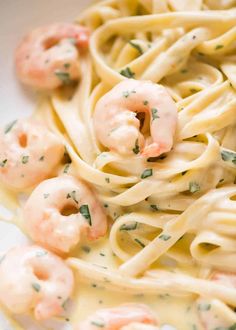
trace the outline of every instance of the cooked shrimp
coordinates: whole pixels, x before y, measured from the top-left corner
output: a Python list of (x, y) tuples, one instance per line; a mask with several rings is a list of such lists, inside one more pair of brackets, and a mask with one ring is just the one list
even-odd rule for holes
[(34, 186), (46, 178), (48, 178), (52, 171), (62, 158), (64, 153), (64, 147), (59, 138), (45, 128), (44, 125), (33, 119), (24, 119), (13, 122), (0, 131), (0, 180), (10, 188), (15, 189), (25, 189)]
[(159, 330), (159, 328), (155, 326), (151, 325), (144, 324), (140, 323), (132, 323), (128, 325), (121, 328), (121, 330)]
[[(156, 157), (171, 150), (177, 123), (177, 107), (163, 86), (155, 84), (149, 81), (139, 81), (130, 79), (121, 82), (99, 100), (96, 106), (94, 116), (94, 127), (98, 140), (106, 147), (113, 151), (123, 155), (140, 153), (145, 157)], [(150, 132), (151, 136), (147, 137), (147, 132), (140, 133), (140, 121), (135, 115), (143, 113), (150, 122)]]
[(89, 33), (86, 27), (65, 23), (57, 23), (52, 25), (41, 27), (34, 30), (24, 38), (16, 50), (15, 59), (16, 70), (19, 78), (22, 82), (37, 88), (48, 89), (53, 89), (58, 87), (63, 84), (67, 84), (74, 80), (78, 80), (80, 74), (79, 61), (79, 50), (88, 47)]
[(107, 222), (105, 213), (95, 195), (85, 183), (67, 175), (47, 180), (41, 183), (33, 192), (26, 203), (23, 212), (26, 229), (33, 240), (52, 250), (59, 252), (67, 252), (77, 244), (82, 236), (87, 236), (89, 239), (94, 240), (105, 235), (107, 228)]
[(74, 278), (71, 269), (64, 263), (62, 259), (41, 247), (35, 245), (31, 246), (16, 247), (7, 252), (0, 264), (0, 302), (4, 305), (13, 313), (18, 314), (25, 314), (34, 311), (34, 315), (37, 320), (47, 319), (54, 316), (60, 315), (63, 311), (63, 305), (71, 295), (74, 287)]
[[(199, 315), (201, 321), (203, 325), (205, 330), (228, 329), (232, 328), (230, 327), (236, 324), (236, 318), (235, 314), (227, 305), (220, 301), (216, 299), (207, 299), (201, 298), (197, 300), (197, 308)], [(232, 273), (228, 273), (217, 271), (215, 271), (212, 275), (210, 279), (215, 282), (219, 283), (219, 284), (231, 287), (236, 287), (236, 274)]]
[(136, 324), (140, 325), (145, 324), (156, 325), (157, 321), (154, 315), (146, 305), (138, 304), (126, 304), (115, 308), (98, 310), (98, 311), (76, 327), (76, 330), (97, 330), (98, 327), (104, 330), (113, 330), (144, 329), (142, 328), (127, 328), (126, 326), (131, 325), (129, 326)]

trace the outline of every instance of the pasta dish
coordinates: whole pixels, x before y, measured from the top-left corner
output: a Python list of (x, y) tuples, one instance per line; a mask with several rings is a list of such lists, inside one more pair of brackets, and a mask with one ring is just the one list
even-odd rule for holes
[(236, 4), (235, 0), (106, 0), (96, 2), (77, 17), (74, 23), (56, 23), (33, 30), (16, 46), (15, 63), (17, 77), (23, 83), (39, 91), (38, 108), (31, 117), (15, 120), (2, 128), (0, 135), (0, 175), (2, 204), (13, 212), (10, 220), (1, 215), (1, 221), (12, 221), (32, 241), (28, 245), (18, 246), (2, 252), (0, 260), (0, 301), (2, 311), (14, 329), (141, 330), (232, 330), (236, 329), (236, 200)]

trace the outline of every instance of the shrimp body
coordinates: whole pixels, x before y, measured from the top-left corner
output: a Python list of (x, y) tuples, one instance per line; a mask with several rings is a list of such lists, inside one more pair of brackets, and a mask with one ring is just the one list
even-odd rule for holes
[[(129, 79), (120, 83), (116, 86), (99, 100), (96, 106), (94, 116), (94, 127), (98, 140), (106, 147), (113, 151), (123, 155), (128, 155), (141, 153), (145, 157), (156, 157), (163, 153), (170, 151), (173, 145), (173, 140), (177, 123), (177, 108), (174, 102), (163, 86), (155, 84), (149, 81), (140, 81)], [(149, 119), (150, 132), (140, 132), (140, 122), (136, 115), (140, 113), (145, 114), (145, 121)], [(148, 126), (144, 124), (143, 127)]]
[[(197, 308), (200, 320), (205, 330), (227, 329), (231, 329), (231, 327), (235, 326), (236, 322), (236, 317), (234, 311), (225, 304), (219, 300), (213, 299), (199, 298), (197, 301)], [(236, 274), (232, 273), (227, 273), (223, 272), (215, 271), (212, 275), (210, 279), (215, 282), (228, 287), (236, 287)]]
[(78, 79), (80, 75), (79, 60), (79, 50), (88, 47), (89, 33), (87, 28), (73, 24), (65, 23), (57, 23), (51, 25), (38, 28), (34, 30), (25, 37), (16, 49), (15, 60), (17, 75), (22, 82), (35, 88), (50, 89), (56, 88), (63, 84), (67, 84), (72, 81)]
[(82, 235), (86, 235), (89, 239), (94, 240), (105, 235), (107, 228), (107, 221), (105, 213), (95, 195), (85, 183), (67, 175), (47, 180), (38, 185), (29, 198), (25, 205), (23, 212), (27, 232), (34, 241), (57, 252), (67, 252), (75, 246), (79, 241)]
[(74, 285), (74, 278), (71, 269), (66, 265), (62, 259), (39, 246), (34, 245), (30, 246), (16, 247), (7, 252), (2, 259), (0, 266), (0, 302), (4, 305), (13, 313), (18, 314), (25, 314), (34, 311), (34, 315), (37, 320), (47, 319), (54, 316), (60, 315), (63, 311), (63, 303), (71, 296)]
[(132, 323), (128, 325), (121, 328), (121, 330), (159, 330), (159, 328), (155, 326), (146, 324), (138, 323)]
[(64, 153), (64, 146), (58, 137), (46, 129), (44, 125), (32, 119), (23, 119), (9, 125), (4, 129), (0, 131), (0, 180), (11, 189), (25, 189), (33, 186), (49, 176), (54, 168), (60, 161)]
[[(138, 304), (126, 304), (115, 308), (98, 310), (98, 311), (76, 327), (76, 330), (97, 330), (99, 326), (104, 330), (137, 330), (146, 330), (146, 328), (137, 328), (137, 326), (148, 325), (156, 325), (157, 321), (156, 319), (150, 310), (146, 305)], [(149, 329), (153, 330), (153, 328)]]

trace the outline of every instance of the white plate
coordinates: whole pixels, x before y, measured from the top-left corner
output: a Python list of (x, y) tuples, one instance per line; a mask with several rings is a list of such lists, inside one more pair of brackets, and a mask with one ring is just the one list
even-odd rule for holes
[[(50, 23), (62, 21), (71, 21), (91, 2), (88, 0), (42, 0), (38, 1), (26, 0), (0, 0), (0, 71), (0, 124), (1, 126), (13, 119), (21, 117), (28, 116), (33, 110), (35, 106), (34, 99), (34, 95), (27, 89), (22, 86), (16, 79), (14, 71), (14, 51), (17, 44), (24, 34), (38, 26)], [(0, 252), (16, 244), (20, 244), (26, 240), (22, 233), (14, 226), (6, 224), (0, 222)], [(0, 318), (0, 326), (1, 330), (9, 330), (11, 327)], [(2, 211), (0, 206), (0, 215)]]

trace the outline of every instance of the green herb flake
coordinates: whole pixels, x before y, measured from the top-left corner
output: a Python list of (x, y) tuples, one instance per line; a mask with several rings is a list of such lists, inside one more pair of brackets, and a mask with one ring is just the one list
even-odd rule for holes
[(140, 151), (139, 144), (138, 143), (138, 139), (136, 139), (135, 143), (135, 147), (132, 149), (134, 154), (138, 154)]
[(69, 67), (70, 69), (70, 63), (65, 63), (64, 66), (64, 68), (68, 69)]
[(105, 181), (108, 183), (110, 183), (110, 179), (107, 177), (106, 176)]
[(233, 163), (235, 166), (236, 164), (236, 154), (235, 152), (231, 152), (226, 150), (222, 150), (221, 153), (221, 157), (223, 161), (229, 161)]
[(11, 122), (6, 125), (4, 131), (5, 134), (9, 133), (17, 122), (17, 120), (15, 120)]
[(129, 91), (124, 91), (123, 93), (123, 97), (128, 98), (130, 94)]
[(216, 45), (215, 50), (218, 50), (223, 48), (225, 46), (220, 44), (218, 45)]
[(99, 253), (100, 256), (104, 257), (106, 255), (103, 253)]
[(199, 52), (198, 53), (199, 56), (204, 56), (206, 54)]
[(69, 170), (70, 164), (66, 164), (65, 169), (64, 167), (63, 173), (67, 174)]
[(183, 74), (187, 73), (189, 71), (186, 69), (182, 69), (180, 72)]
[(84, 252), (88, 254), (89, 252), (90, 254), (91, 248), (88, 246), (82, 246), (81, 248)]
[(105, 324), (101, 321), (91, 321), (91, 325), (101, 328), (104, 328), (105, 326)]
[(189, 182), (189, 190), (191, 193), (195, 193), (199, 191), (200, 191), (200, 185), (196, 182)]
[(236, 323), (233, 324), (233, 325), (228, 328), (228, 330), (236, 330)]
[(4, 168), (6, 165), (8, 161), (9, 160), (5, 159), (4, 160), (0, 162), (0, 167)]
[(146, 107), (149, 103), (147, 100), (144, 100), (143, 103)]
[(23, 163), (21, 164), (27, 164), (29, 161), (29, 156), (22, 156), (21, 162)]
[(186, 171), (188, 170), (184, 171), (181, 173), (183, 177), (188, 171)]
[(89, 209), (89, 206), (87, 205), (82, 205), (79, 209), (79, 211), (81, 214), (86, 220), (91, 227), (92, 224), (91, 217)]
[(198, 306), (198, 310), (201, 311), (209, 311), (211, 308), (211, 304), (205, 303), (200, 304)]
[(48, 254), (48, 252), (44, 250), (39, 251), (41, 250), (37, 251), (36, 253), (36, 257), (42, 257)]
[(102, 205), (105, 207), (103, 208), (108, 208), (110, 206), (107, 204)]
[(142, 242), (137, 238), (136, 238), (133, 240), (137, 243), (143, 248), (145, 247), (145, 244)]
[(157, 210), (158, 212), (158, 208), (157, 205), (150, 205), (150, 208), (151, 210), (156, 212)]
[(72, 192), (67, 194), (66, 198), (69, 199), (70, 198), (77, 204), (78, 204), (78, 200), (76, 198), (76, 191), (72, 191)]
[(138, 229), (137, 228), (137, 224), (138, 226), (137, 222), (133, 222), (135, 223), (125, 224), (124, 224), (120, 227), (120, 231), (130, 231)]
[(45, 157), (46, 156), (41, 156), (39, 159), (39, 161), (44, 161)]
[(139, 52), (141, 56), (143, 53), (143, 51), (140, 45), (137, 44), (132, 41), (129, 41), (129, 44)]
[(197, 326), (194, 324), (192, 324), (192, 330), (197, 330)]
[(60, 81), (61, 79), (61, 82), (65, 85), (69, 85), (71, 83), (70, 74), (66, 72), (59, 71), (55, 71), (55, 74)]
[(40, 284), (36, 283), (32, 283), (32, 288), (37, 292), (38, 292), (42, 289), (41, 288)]
[(149, 177), (153, 175), (153, 170), (151, 169), (148, 169), (144, 170), (144, 171), (141, 175), (141, 179), (144, 179)]
[(168, 241), (171, 237), (171, 236), (167, 234), (163, 234), (159, 236), (159, 240), (160, 239), (164, 241)]
[(51, 195), (48, 193), (44, 193), (46, 194), (43, 194), (44, 199), (46, 199)]
[(120, 71), (120, 74), (128, 78), (134, 78), (135, 74), (136, 73), (132, 72), (130, 68), (128, 67), (125, 69)]
[(151, 109), (152, 115), (152, 120), (154, 120), (160, 118), (158, 115), (158, 109), (154, 108)]

